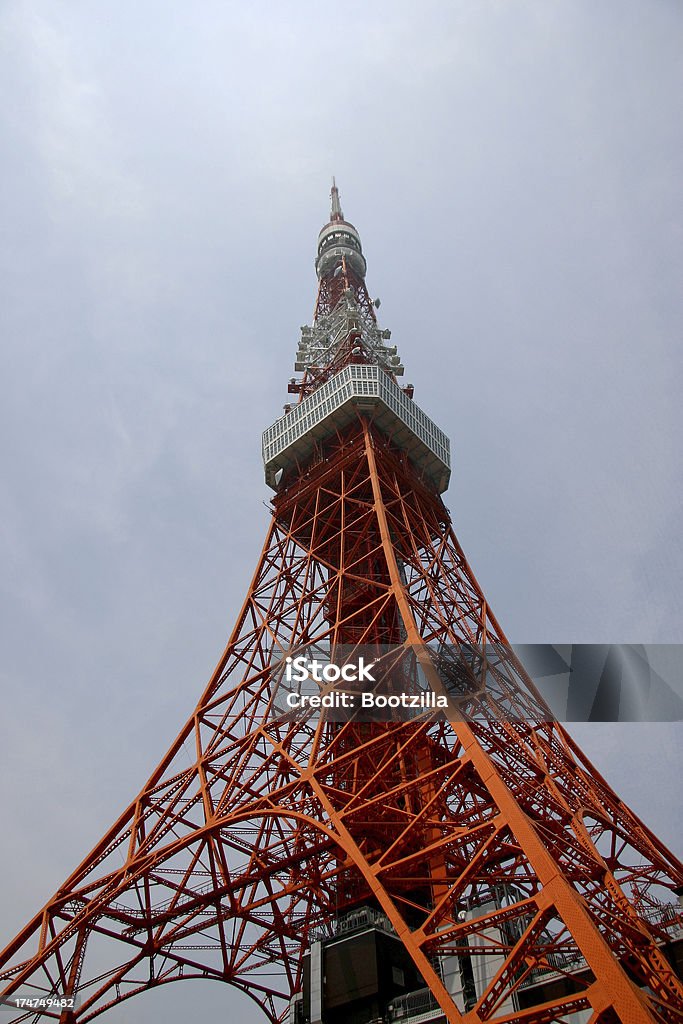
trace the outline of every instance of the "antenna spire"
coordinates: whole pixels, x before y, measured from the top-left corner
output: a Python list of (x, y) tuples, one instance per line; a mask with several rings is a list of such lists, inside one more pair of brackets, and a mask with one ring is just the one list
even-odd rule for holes
[(341, 209), (338, 189), (336, 185), (335, 177), (333, 176), (332, 180), (331, 199), (331, 209), (330, 222), (337, 222), (345, 220)]

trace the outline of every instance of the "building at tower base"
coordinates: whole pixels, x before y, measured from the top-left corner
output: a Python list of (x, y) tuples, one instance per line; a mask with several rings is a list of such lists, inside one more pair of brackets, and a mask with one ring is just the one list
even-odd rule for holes
[[(345, 915), (323, 936), (317, 938), (305, 955), (302, 991), (292, 998), (288, 1024), (449, 1024), (437, 1001), (414, 967), (385, 915), (366, 905)], [(476, 936), (468, 954), (440, 958), (436, 965), (442, 980), (461, 1014), (469, 1012), (485, 992), (504, 963), (504, 956), (494, 951), (519, 937), (494, 928)], [(553, 1013), (559, 1013), (558, 1005), (566, 997), (576, 997), (591, 981), (590, 972), (582, 955), (562, 957), (550, 952), (547, 966), (533, 971), (516, 993), (500, 1008), (510, 1015), (550, 1003), (554, 1005)], [(665, 905), (652, 912), (652, 916), (669, 937), (661, 949), (678, 977), (683, 977), (683, 924), (670, 906)], [(588, 1007), (574, 1012), (571, 1017), (572, 1024), (589, 1024), (593, 1011)], [(491, 904), (463, 913), (463, 920), (491, 912)]]

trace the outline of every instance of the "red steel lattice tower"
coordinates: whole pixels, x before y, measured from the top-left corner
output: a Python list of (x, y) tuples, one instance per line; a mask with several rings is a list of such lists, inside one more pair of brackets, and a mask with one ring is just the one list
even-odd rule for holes
[[(301, 989), (312, 946), (355, 908), (368, 908), (381, 919), (445, 1021), (599, 1022), (603, 1024), (682, 1020), (682, 989), (664, 950), (672, 935), (652, 909), (683, 884), (682, 866), (619, 799), (545, 707), (513, 656), (459, 545), (440, 496), (449, 484), (449, 440), (413, 401), (412, 388), (397, 384), (404, 370), (387, 331), (380, 329), (365, 284), (366, 264), (357, 230), (344, 219), (334, 184), (330, 222), (320, 232), (316, 265), (319, 288), (313, 324), (302, 329), (290, 407), (263, 435), (263, 457), (274, 510), (262, 553), (232, 635), (206, 689), (169, 751), (129, 807), (39, 913), (1, 953), (0, 976), (5, 997), (22, 993), (41, 1000), (30, 1009), (11, 1011), (8, 1020), (54, 1019), (84, 1022), (142, 990), (186, 978), (220, 979), (250, 994), (273, 1023), (296, 1018), (290, 1001)], [(291, 651), (411, 650), (414, 664), (436, 694), (446, 689), (433, 653), (484, 647), (496, 652), (495, 685), (476, 692), (461, 691), (461, 713), (476, 707), (483, 714), (418, 712), (408, 720), (370, 722), (289, 708), (283, 678), (284, 656)], [(530, 982), (544, 975), (556, 979), (530, 1004)]]

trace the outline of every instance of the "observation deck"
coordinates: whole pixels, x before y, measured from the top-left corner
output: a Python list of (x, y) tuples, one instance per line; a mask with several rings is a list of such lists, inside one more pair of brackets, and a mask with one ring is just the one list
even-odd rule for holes
[(407, 453), (412, 462), (430, 479), (440, 494), (447, 489), (451, 472), (449, 439), (419, 407), (403, 391), (380, 366), (371, 364), (349, 364), (274, 423), (263, 434), (262, 446), (266, 483), (276, 491), (279, 482), (280, 472), (305, 462), (314, 451), (315, 444), (343, 429), (356, 420), (359, 412), (369, 414), (375, 427), (391, 437), (393, 443)]

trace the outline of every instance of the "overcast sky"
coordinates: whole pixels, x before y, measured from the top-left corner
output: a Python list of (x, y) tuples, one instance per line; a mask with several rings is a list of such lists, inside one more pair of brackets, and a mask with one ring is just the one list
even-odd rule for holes
[[(3, 714), (0, 723), (0, 947), (39, 908), (141, 786), (193, 706), (225, 642), (260, 552), (268, 518), (259, 433), (282, 413), (300, 325), (310, 320), (315, 294), (314, 256), (317, 232), (327, 219), (330, 176), (336, 174), (345, 214), (360, 230), (383, 326), (391, 328), (418, 403), (451, 437), (455, 470), (446, 500), (465, 551), (503, 628), (514, 641), (683, 642), (681, 508), (681, 124), (683, 8), (678, 0), (454, 0), (328, 4), (293, 2), (6, 0), (0, 8), (0, 259), (1, 377), (0, 578)], [(681, 727), (669, 725), (584, 727), (572, 730), (622, 796), (680, 853)], [(110, 1022), (186, 1021), (190, 998), (200, 998), (203, 1017), (231, 1012), (247, 1022), (261, 1018), (227, 987), (194, 985), (153, 992), (109, 1013)]]

